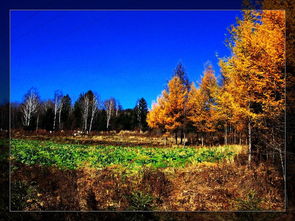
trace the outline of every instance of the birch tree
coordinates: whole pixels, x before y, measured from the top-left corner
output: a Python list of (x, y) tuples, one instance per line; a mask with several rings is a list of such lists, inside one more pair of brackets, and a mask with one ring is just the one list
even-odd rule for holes
[(29, 127), (30, 125), (33, 114), (35, 114), (37, 110), (37, 107), (39, 103), (39, 97), (36, 89), (32, 88), (25, 94), (23, 105), (22, 103), (21, 107), (21, 111), (23, 115), (23, 124), (25, 127)]
[(118, 117), (119, 111), (121, 108), (121, 106), (118, 100), (115, 100), (115, 106), (114, 104), (115, 108), (115, 117)]
[(53, 130), (57, 129), (56, 128), (57, 115), (58, 113), (58, 122), (60, 126), (61, 113), (62, 105), (62, 100), (63, 96), (61, 91), (60, 90), (56, 90), (54, 94), (54, 115), (53, 126)]
[(91, 103), (91, 115), (89, 127), (89, 133), (91, 132), (93, 121), (95, 115), (98, 110), (99, 100), (98, 95), (93, 94), (92, 100)]
[(106, 112), (106, 124), (107, 130), (108, 130), (110, 123), (111, 118), (113, 115), (115, 111), (116, 103), (114, 98), (111, 98), (107, 100), (104, 103), (104, 104)]
[(88, 116), (90, 103), (89, 98), (90, 97), (86, 94), (85, 94), (82, 99), (81, 105), (82, 113), (83, 129), (83, 131), (87, 131), (87, 126)]

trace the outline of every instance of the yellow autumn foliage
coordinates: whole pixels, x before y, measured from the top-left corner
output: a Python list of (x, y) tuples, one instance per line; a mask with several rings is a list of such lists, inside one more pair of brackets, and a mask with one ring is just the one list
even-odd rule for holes
[(185, 106), (187, 94), (187, 88), (181, 81), (179, 77), (175, 76), (168, 82), (168, 91), (164, 90), (161, 96), (157, 99), (157, 103), (154, 104), (151, 111), (148, 113), (147, 118), (148, 125), (153, 128), (160, 128), (165, 129), (169, 131), (173, 131), (182, 127), (184, 122)]
[[(229, 115), (233, 121), (242, 122), (249, 119), (258, 125), (264, 118), (274, 118), (281, 114), (284, 109), (284, 99), (285, 77), (284, 69), (285, 63), (285, 40), (284, 11), (268, 11), (245, 11), (243, 19), (238, 21), (238, 25), (233, 27), (230, 31), (232, 38), (229, 44), (232, 53), (232, 57), (220, 60), (220, 65), (225, 81), (223, 93), (218, 99), (222, 106), (227, 108), (226, 113), (231, 113)], [(225, 104), (226, 101), (230, 104)]]
[(188, 95), (188, 100), (187, 104), (188, 108), (188, 118), (193, 124), (199, 132), (211, 132), (215, 131), (216, 127), (216, 122), (218, 118), (215, 106), (215, 97), (218, 89), (215, 75), (213, 69), (211, 65), (206, 67), (199, 89), (197, 89), (194, 83), (191, 85), (191, 89)]

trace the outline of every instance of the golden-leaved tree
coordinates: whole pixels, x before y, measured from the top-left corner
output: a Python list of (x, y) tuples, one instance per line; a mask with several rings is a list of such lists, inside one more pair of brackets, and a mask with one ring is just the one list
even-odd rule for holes
[(149, 126), (148, 127), (161, 129), (161, 131), (164, 131), (165, 129), (165, 123), (164, 110), (166, 101), (164, 99), (164, 94), (168, 93), (164, 90), (161, 96), (157, 98), (157, 102), (153, 103), (152, 106), (152, 110), (149, 111), (147, 115), (147, 122)]
[(284, 111), (284, 89), (285, 85), (284, 62), (284, 41), (285, 32), (284, 27), (284, 11), (244, 11), (243, 18), (237, 22), (237, 26), (233, 26), (230, 31), (231, 37), (229, 40), (229, 46), (232, 52), (232, 56), (220, 61), (221, 70), (225, 78), (225, 93), (228, 93), (229, 101), (233, 116), (232, 117), (240, 120), (240, 122), (247, 122), (248, 128), (249, 158), (249, 162), (251, 161), (252, 141), (252, 127), (265, 129), (266, 123), (266, 119), (275, 119)]
[(295, 9), (295, 0), (262, 0), (262, 9), (279, 10), (285, 10), (286, 16), (286, 76), (286, 131), (288, 131), (286, 135), (286, 148), (290, 151), (294, 152), (295, 148), (294, 143), (295, 145), (295, 114), (294, 116), (295, 108), (295, 34), (294, 36), (295, 30), (295, 21), (294, 17)]
[(216, 129), (217, 119), (218, 121), (217, 112), (215, 106), (216, 99), (215, 98), (218, 88), (216, 79), (212, 65), (207, 65), (204, 74), (198, 89), (193, 82), (189, 93), (187, 105), (188, 111), (188, 118), (192, 123), (196, 129), (196, 130), (201, 136), (201, 140), (203, 146), (204, 144), (204, 137), (206, 133), (214, 132)]
[(147, 118), (148, 125), (152, 128), (161, 128), (175, 134), (177, 144), (177, 133), (183, 126), (185, 119), (185, 105), (187, 98), (187, 92), (188, 94), (187, 88), (181, 81), (181, 80), (178, 76), (174, 76), (168, 83), (168, 89), (163, 91), (161, 97), (157, 98), (157, 103), (154, 104), (151, 111), (148, 113)]
[(196, 132), (201, 134), (202, 146), (204, 143), (204, 134), (206, 130), (206, 125), (205, 125), (207, 114), (206, 116), (205, 107), (205, 99), (204, 94), (202, 94), (200, 89), (196, 87), (194, 83), (191, 84), (191, 89), (188, 95), (188, 100), (187, 104), (188, 112), (187, 116), (188, 118), (196, 129)]

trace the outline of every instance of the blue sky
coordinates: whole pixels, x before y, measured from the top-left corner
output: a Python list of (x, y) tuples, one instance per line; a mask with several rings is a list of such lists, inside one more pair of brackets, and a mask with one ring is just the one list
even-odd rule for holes
[(52, 99), (55, 90), (59, 89), (65, 94), (69, 94), (74, 102), (80, 94), (90, 89), (99, 94), (102, 99), (113, 97), (119, 100), (123, 108), (134, 108), (137, 99), (144, 97), (147, 101), (149, 107), (161, 92), (171, 77), (178, 62), (182, 62), (191, 81), (200, 81), (205, 63), (210, 60), (218, 74), (216, 52), (220, 58), (229, 55), (229, 51), (224, 44), (228, 27), (236, 22), (236, 17), (241, 15), (241, 11), (149, 11), (11, 11), (11, 102), (21, 102), (26, 91), (32, 87), (37, 88), (42, 100)]

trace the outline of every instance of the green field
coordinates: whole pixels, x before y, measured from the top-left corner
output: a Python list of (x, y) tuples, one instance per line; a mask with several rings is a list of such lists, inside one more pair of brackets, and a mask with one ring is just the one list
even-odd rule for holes
[(62, 169), (78, 169), (76, 168), (87, 166), (95, 168), (102, 168), (117, 165), (129, 169), (139, 169), (145, 166), (148, 167), (160, 168), (173, 167), (184, 167), (189, 164), (204, 162), (211, 162), (232, 161), (235, 155), (241, 152), (241, 146), (226, 146), (195, 148), (190, 147), (164, 148), (129, 147), (111, 146), (102, 146), (55, 143), (51, 141), (23, 140), (21, 139), (11, 139), (11, 158), (16, 161), (29, 165), (36, 164), (50, 166), (56, 166)]

